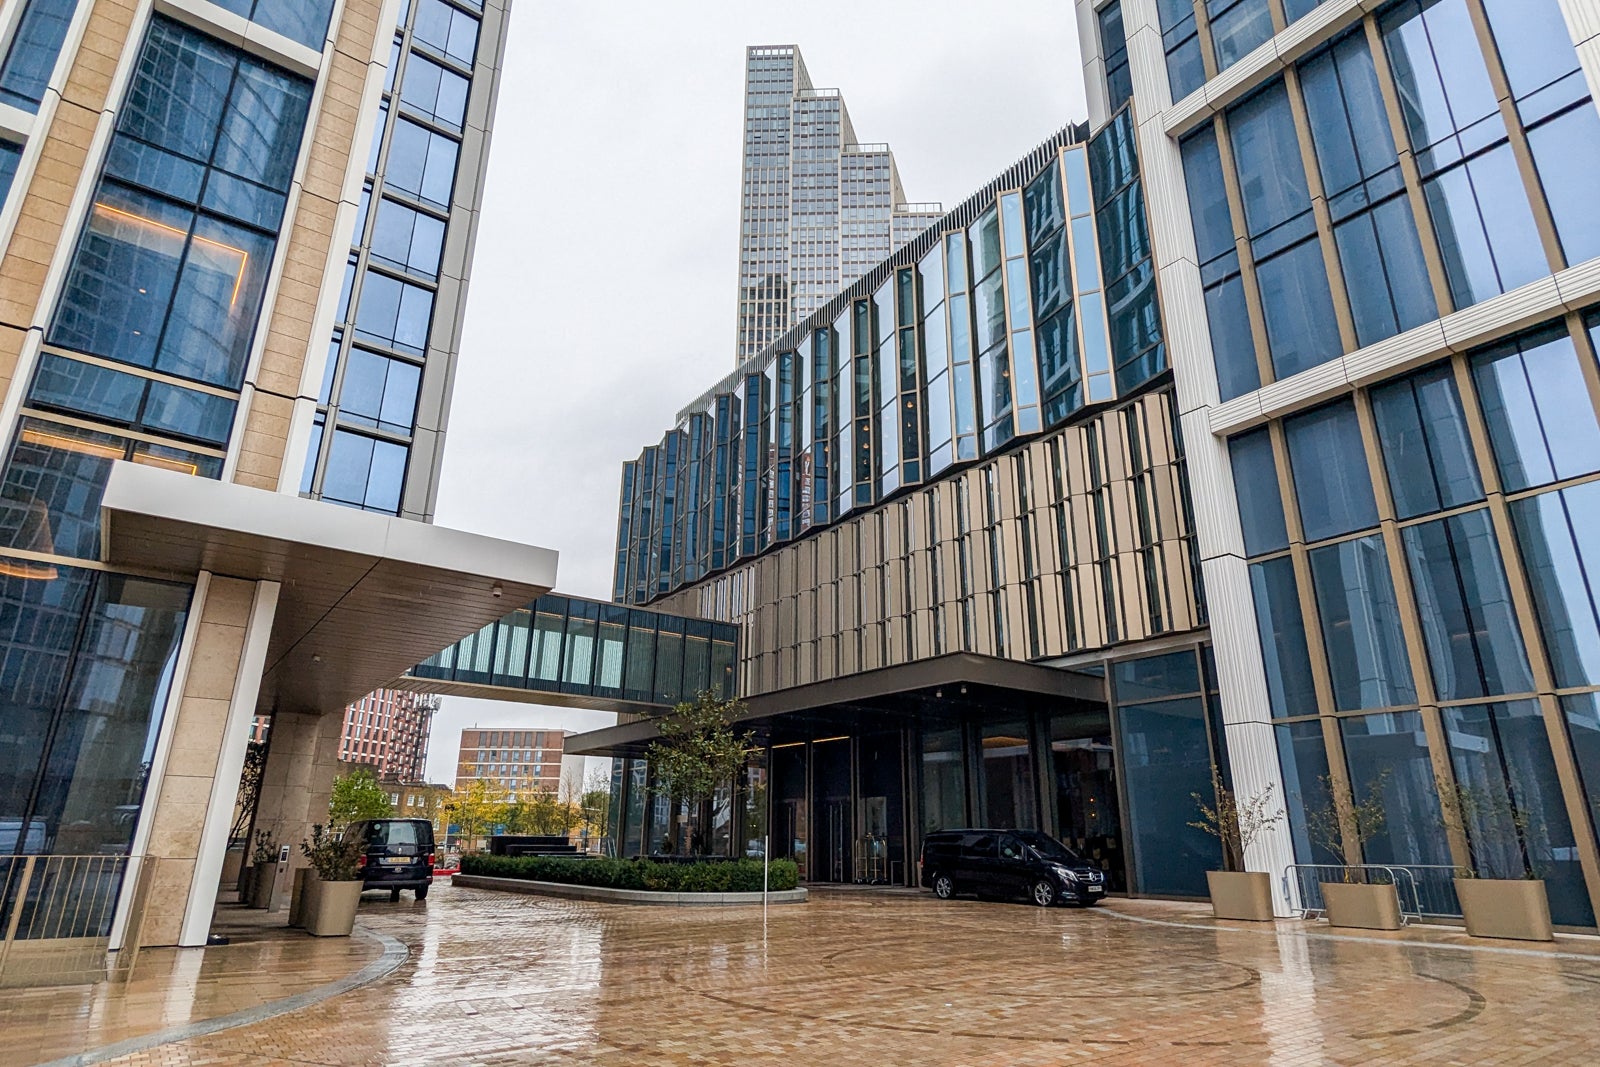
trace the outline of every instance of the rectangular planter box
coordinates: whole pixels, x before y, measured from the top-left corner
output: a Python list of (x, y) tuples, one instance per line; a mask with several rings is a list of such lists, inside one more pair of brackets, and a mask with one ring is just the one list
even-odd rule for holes
[(277, 867), (275, 863), (253, 866), (249, 890), (249, 907), (256, 909), (270, 909)]
[(351, 934), (363, 886), (362, 880), (329, 882), (316, 878), (309, 878), (307, 883), (308, 899), (302, 901), (301, 917), (306, 931), (315, 936), (347, 936)]
[(1514, 879), (1454, 879), (1456, 892), (1462, 906), (1467, 931), (1471, 936), (1536, 941), (1553, 941), (1553, 931), (1545, 884), (1542, 880)]
[(1323, 882), (1320, 886), (1326, 906), (1326, 916), (1331, 926), (1377, 930), (1399, 930), (1402, 925), (1397, 892), (1392, 884), (1377, 885)]
[(1214, 916), (1219, 919), (1254, 921), (1272, 921), (1274, 917), (1271, 893), (1270, 875), (1263, 872), (1237, 872), (1207, 871), (1207, 879)]

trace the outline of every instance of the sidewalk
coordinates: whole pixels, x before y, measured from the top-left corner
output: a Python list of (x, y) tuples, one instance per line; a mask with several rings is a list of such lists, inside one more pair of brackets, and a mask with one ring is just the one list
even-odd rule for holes
[(0, 990), (0, 1067), (44, 1063), (177, 1028), (205, 1029), (203, 1024), (238, 1014), (240, 1022), (268, 1016), (274, 1003), (305, 996), (347, 980), (385, 957), (385, 940), (363, 932), (352, 938), (315, 938), (285, 926), (286, 915), (220, 904), (212, 930), (230, 938), (228, 946), (185, 949), (143, 949), (129, 978), (90, 985)]

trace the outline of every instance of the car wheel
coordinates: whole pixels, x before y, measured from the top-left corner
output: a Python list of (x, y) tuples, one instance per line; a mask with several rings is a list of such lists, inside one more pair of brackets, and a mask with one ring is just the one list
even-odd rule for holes
[(1055, 886), (1049, 881), (1041, 879), (1033, 884), (1031, 894), (1033, 902), (1040, 907), (1050, 907), (1056, 902), (1057, 894)]
[(415, 899), (418, 901), (423, 901), (427, 898), (430, 886), (423, 885), (415, 890)]
[(941, 873), (936, 875), (933, 880), (933, 891), (936, 897), (943, 900), (952, 899), (956, 893), (956, 885), (950, 876)]
[(390, 892), (390, 902), (393, 903), (398, 902), (400, 898), (400, 890), (396, 889), (392, 889)]

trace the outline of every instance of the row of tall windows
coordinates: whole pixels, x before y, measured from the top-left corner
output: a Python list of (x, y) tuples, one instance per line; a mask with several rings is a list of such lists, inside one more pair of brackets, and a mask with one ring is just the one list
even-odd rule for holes
[[(1600, 124), (1556, 0), (1405, 0), (1368, 19), (1185, 138), (1181, 144), (1217, 376), (1222, 399), (1229, 399), (1520, 286), (1600, 253), (1600, 209), (1588, 192), (1588, 176), (1600, 165)], [(1524, 182), (1523, 152), (1538, 180)]]
[(332, 335), (301, 491), (347, 506), (391, 514), (399, 513), (434, 319), (450, 212), (480, 30), (479, 8), (470, 0), (408, 0), (401, 14), (369, 158), (335, 328)]
[[(1572, 841), (1573, 822), (1554, 770), (1552, 749), (1570, 748), (1587, 782), (1600, 782), (1600, 613), (1589, 577), (1600, 562), (1600, 366), (1594, 358), (1600, 315), (1549, 324), (1235, 437), (1230, 445), (1272, 714), (1291, 723), (1282, 730), (1285, 770), (1300, 806), (1324, 804), (1329, 753), (1342, 746), (1352, 789), (1382, 793), (1390, 827), (1366, 857), (1372, 862), (1451, 863), (1429, 822), (1441, 811), (1428, 754), (1446, 755), (1460, 783), (1504, 800), (1473, 811), (1514, 813), (1525, 862), (1503, 878), (1535, 873), (1550, 880), (1558, 922), (1593, 923)], [(1500, 849), (1506, 839), (1492, 827), (1478, 825), (1474, 856)], [(1302, 859), (1312, 859), (1315, 820), (1297, 816)]]
[[(1088, 145), (1069, 145), (1014, 190), (1003, 190), (971, 224), (928, 240), (870, 291), (854, 294), (831, 322), (812, 322), (794, 352), (772, 353), (761, 371), (752, 370), (716, 417), (716, 433), (741, 439), (728, 456), (738, 473), (701, 477), (701, 466), (722, 461), (706, 432), (669, 473), (657, 461), (648, 491), (653, 523), (641, 522), (646, 489), (636, 464), (630, 466), (619, 547), (637, 541), (640, 547), (619, 549), (618, 589), (653, 597), (698, 578), (942, 473), (952, 465), (1001, 450), (1018, 437), (1057, 428), (1086, 408), (1136, 390), (1165, 370), (1166, 363), (1130, 110), (1126, 109)], [(670, 492), (675, 517), (712, 527), (716, 494), (736, 494), (730, 555), (718, 553), (722, 539), (714, 527), (678, 533), (658, 523)], [(701, 557), (639, 572), (639, 561), (664, 558), (668, 538), (678, 546), (694, 545)], [(690, 483), (698, 499), (681, 498)]]
[[(1156, 7), (1163, 43), (1171, 98), (1177, 102), (1201, 87), (1206, 81), (1227, 69), (1297, 19), (1313, 10), (1323, 0), (1157, 0)], [(1102, 45), (1110, 78), (1112, 49), (1102, 20)], [(1116, 34), (1121, 35), (1119, 11)]]

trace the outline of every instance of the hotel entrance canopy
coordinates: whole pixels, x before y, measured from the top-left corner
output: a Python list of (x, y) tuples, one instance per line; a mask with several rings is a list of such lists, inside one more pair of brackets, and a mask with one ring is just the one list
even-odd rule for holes
[(555, 551), (119, 460), (114, 466), (102, 499), (101, 560), (112, 567), (191, 579), (202, 570), (226, 577), (281, 583), (257, 708), (265, 715), (276, 710), (330, 712), (390, 682), (416, 663), (505, 614), (507, 605), (532, 601), (554, 586), (557, 563)]

